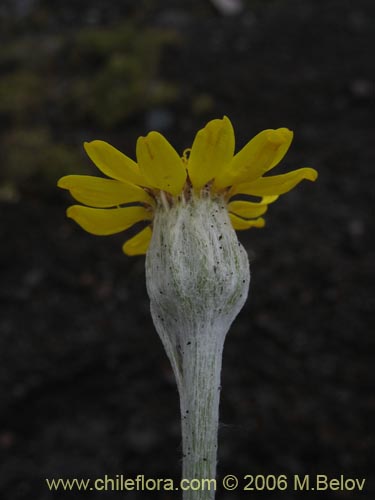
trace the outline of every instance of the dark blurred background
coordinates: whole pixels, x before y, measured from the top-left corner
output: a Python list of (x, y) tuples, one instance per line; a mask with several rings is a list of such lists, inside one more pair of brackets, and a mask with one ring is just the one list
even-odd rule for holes
[[(373, 313), (374, 248), (372, 244), (375, 171), (374, 86), (375, 4), (372, 0), (245, 0), (232, 12), (210, 0), (121, 1), (89, 0), (2, 0), (0, 4), (0, 214), (0, 499), (79, 498), (79, 492), (48, 492), (44, 477), (99, 477), (116, 475), (179, 478), (181, 459), (178, 397), (170, 367), (151, 321), (144, 279), (144, 257), (129, 258), (120, 253), (124, 235), (102, 238), (86, 234), (64, 215), (70, 196), (56, 188), (56, 180), (65, 173), (97, 173), (83, 153), (83, 140), (105, 139), (134, 158), (136, 138), (152, 129), (160, 130), (180, 152), (191, 145), (195, 132), (211, 119), (227, 114), (235, 126), (238, 149), (261, 129), (285, 126), (295, 130), (294, 143), (278, 172), (305, 166), (315, 167), (320, 175), (316, 184), (305, 182), (269, 209), (266, 228), (239, 234), (251, 258), (252, 279), (250, 297), (227, 338), (222, 378), (219, 478), (227, 474), (322, 474), (366, 479), (365, 492), (311, 492), (311, 498), (340, 499), (374, 498), (374, 471), (369, 462), (374, 453), (374, 348)], [(222, 500), (248, 496), (292, 500), (303, 495), (290, 489), (284, 492), (226, 492), (220, 489), (216, 497)], [(180, 498), (180, 493), (155, 492), (87, 493), (89, 498)]]

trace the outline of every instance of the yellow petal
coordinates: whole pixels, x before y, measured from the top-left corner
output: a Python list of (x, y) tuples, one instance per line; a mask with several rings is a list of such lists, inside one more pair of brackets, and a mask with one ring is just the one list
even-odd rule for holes
[(230, 213), (229, 215), (232, 225), (235, 230), (244, 230), (248, 229), (252, 227), (262, 228), (265, 224), (265, 220), (263, 218), (259, 218), (251, 220), (249, 220), (243, 219), (235, 215)]
[(187, 176), (185, 167), (181, 159), (175, 150), (163, 136), (157, 132), (151, 132), (145, 137), (140, 137), (137, 142), (137, 146), (136, 151), (139, 167), (142, 173), (152, 186), (170, 193), (173, 195), (177, 195), (181, 192)]
[(97, 235), (108, 235), (118, 233), (127, 229), (136, 223), (145, 220), (150, 220), (152, 217), (151, 213), (142, 207), (132, 207), (109, 209), (102, 209), (86, 207), (79, 205), (73, 205), (67, 209), (67, 216), (73, 219), (85, 230), (90, 233)]
[(122, 248), (124, 253), (129, 256), (141, 255), (146, 253), (151, 239), (152, 233), (150, 226), (148, 226), (127, 241), (125, 243)]
[(141, 174), (139, 167), (134, 161), (106, 142), (98, 140), (95, 140), (91, 142), (85, 142), (84, 145), (86, 152), (95, 165), (107, 176), (120, 181), (124, 181), (143, 186), (150, 187)]
[(264, 214), (268, 210), (268, 205), (264, 203), (257, 203), (239, 200), (228, 203), (228, 211), (240, 217), (248, 219), (257, 217)]
[(311, 181), (315, 181), (318, 175), (317, 170), (310, 168), (303, 168), (284, 174), (275, 176), (263, 177), (249, 183), (245, 183), (233, 186), (230, 193), (232, 196), (236, 194), (244, 194), (257, 196), (280, 195), (285, 193), (291, 190), (300, 182), (305, 179)]
[(275, 196), (263, 196), (261, 200), (262, 205), (263, 204), (267, 204), (268, 205), (275, 202), (279, 197), (278, 195), (273, 195)]
[(229, 119), (225, 117), (222, 119), (216, 119), (211, 121), (202, 129), (197, 133), (193, 143), (188, 163), (188, 168), (189, 176), (195, 189), (199, 190), (209, 181), (221, 175), (225, 168), (229, 166), (234, 154), (235, 142), (233, 127)]
[(215, 186), (219, 189), (238, 183), (249, 182), (254, 180), (261, 176), (280, 162), (288, 150), (293, 138), (293, 132), (285, 128), (280, 128), (275, 130), (271, 129), (265, 130), (256, 135), (244, 148), (235, 155), (229, 166), (215, 182)]
[(92, 176), (80, 175), (68, 175), (58, 180), (58, 187), (69, 190), (71, 195), (78, 201), (87, 205), (95, 207), (111, 207), (127, 203), (142, 202), (153, 205), (154, 201), (143, 189), (133, 184), (126, 182), (122, 182), (115, 180), (101, 178)]

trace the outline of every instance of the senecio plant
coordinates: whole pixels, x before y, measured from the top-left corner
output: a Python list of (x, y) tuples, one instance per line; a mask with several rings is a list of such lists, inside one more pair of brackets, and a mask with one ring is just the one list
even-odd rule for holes
[[(135, 162), (107, 143), (97, 140), (83, 144), (88, 155), (106, 178), (77, 175), (69, 175), (59, 179), (58, 186), (69, 191), (77, 201), (84, 204), (70, 206), (66, 213), (85, 230), (96, 235), (108, 235), (124, 231), (137, 223), (145, 222), (143, 229), (125, 242), (123, 252), (130, 256), (146, 254), (146, 280), (153, 321), (172, 365), (179, 392), (182, 424), (183, 479), (212, 479), (216, 477), (218, 417), (222, 355), (224, 341), (231, 324), (243, 306), (247, 297), (250, 279), (249, 263), (246, 252), (238, 240), (235, 231), (264, 226), (265, 222), (262, 216), (279, 196), (289, 191), (304, 179), (315, 181), (318, 172), (311, 168), (303, 168), (281, 175), (263, 176), (282, 160), (292, 141), (293, 133), (286, 128), (264, 130), (257, 135), (236, 154), (234, 131), (229, 118), (213, 119), (197, 133), (191, 148), (184, 151), (182, 158), (160, 133), (153, 131), (137, 140)], [(184, 491), (184, 500), (214, 499), (215, 491)]]

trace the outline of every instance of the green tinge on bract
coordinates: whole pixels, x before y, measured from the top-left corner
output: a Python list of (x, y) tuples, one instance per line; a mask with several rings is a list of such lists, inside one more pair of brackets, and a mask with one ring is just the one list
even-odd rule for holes
[(235, 145), (235, 140), (233, 127), (228, 117), (221, 119), (216, 119), (211, 121), (202, 129), (196, 135), (191, 150), (188, 163), (188, 170), (190, 179), (195, 190), (198, 191), (208, 182), (221, 174), (230, 163), (233, 157)]
[(154, 188), (160, 189), (170, 193), (175, 196), (180, 194), (185, 183), (187, 175), (185, 167), (179, 155), (166, 139), (159, 132), (151, 132), (145, 137), (139, 137), (136, 149), (137, 160), (142, 174)]
[(107, 209), (93, 208), (77, 205), (73, 205), (67, 209), (67, 216), (72, 219), (88, 232), (95, 235), (109, 235), (121, 232), (129, 228), (138, 222), (152, 219), (152, 215), (149, 211), (142, 207), (137, 206), (122, 208)]
[(146, 203), (153, 206), (155, 201), (141, 188), (133, 184), (126, 182), (85, 175), (69, 175), (61, 178), (58, 182), (58, 187), (69, 190), (70, 194), (78, 201), (86, 205), (99, 208), (107, 208), (135, 202)]

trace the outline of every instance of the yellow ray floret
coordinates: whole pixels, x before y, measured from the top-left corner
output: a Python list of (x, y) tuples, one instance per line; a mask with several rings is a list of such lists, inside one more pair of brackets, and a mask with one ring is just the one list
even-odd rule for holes
[(143, 207), (132, 207), (108, 209), (103, 209), (93, 208), (77, 205), (73, 205), (67, 209), (67, 216), (79, 224), (83, 229), (92, 234), (99, 235), (109, 235), (121, 232), (129, 228), (138, 222), (152, 219), (151, 213)]
[(99, 208), (106, 208), (137, 202), (143, 202), (154, 206), (154, 201), (148, 193), (143, 189), (135, 185), (127, 182), (84, 175), (69, 175), (61, 178), (58, 182), (58, 187), (69, 190), (71, 195), (78, 201), (86, 205)]
[(118, 180), (133, 183), (142, 186), (147, 186), (147, 181), (142, 175), (136, 162), (131, 159), (106, 142), (98, 140), (90, 142), (85, 142), (84, 145), (86, 152), (95, 165), (106, 175), (111, 178)]
[(186, 170), (182, 160), (175, 150), (163, 136), (157, 132), (151, 132), (145, 137), (140, 137), (137, 142), (137, 146), (136, 153), (139, 166), (142, 173), (152, 186), (170, 193), (177, 196), (181, 192), (186, 180)]
[(261, 228), (265, 226), (265, 222), (264, 218), (258, 217), (260, 218), (250, 220), (241, 218), (236, 215), (232, 213), (229, 213), (229, 217), (233, 227), (236, 230), (246, 230), (252, 228), (252, 227)]
[(188, 170), (191, 181), (196, 191), (199, 191), (206, 183), (222, 174), (225, 168), (231, 161), (234, 153), (235, 141), (233, 126), (228, 118), (225, 116), (222, 120), (218, 119), (212, 120), (201, 130), (197, 134), (194, 140), (188, 162)]
[(306, 167), (288, 173), (274, 176), (265, 177), (261, 177), (251, 182), (238, 184), (233, 186), (230, 192), (231, 195), (240, 194), (246, 194), (256, 196), (281, 195), (291, 190), (299, 183), (303, 180), (315, 181), (318, 175), (315, 169)]
[(254, 218), (264, 214), (268, 208), (268, 204), (264, 203), (257, 203), (246, 201), (239, 200), (237, 201), (231, 201), (228, 205), (228, 211), (240, 217), (248, 219)]
[[(265, 220), (261, 217), (278, 197), (292, 189), (303, 180), (316, 181), (317, 173), (313, 168), (303, 168), (276, 176), (265, 175), (283, 159), (293, 139), (293, 132), (286, 128), (263, 130), (252, 139), (234, 156), (235, 138), (232, 124), (227, 117), (212, 120), (196, 134), (189, 155), (181, 158), (174, 148), (160, 133), (153, 131), (146, 136), (138, 138), (136, 150), (137, 162), (122, 153), (106, 142), (97, 140), (84, 144), (87, 154), (99, 169), (107, 178), (78, 175), (69, 175), (59, 179), (58, 186), (69, 191), (73, 198), (87, 206), (73, 205), (67, 210), (67, 215), (78, 223), (85, 230), (96, 235), (108, 235), (124, 231), (143, 220), (151, 223), (124, 243), (123, 250), (127, 255), (137, 255), (146, 253), (152, 236), (152, 222), (155, 211), (165, 209), (176, 203), (189, 203), (190, 199), (202, 196), (211, 196), (226, 205), (231, 223), (236, 231), (265, 226)], [(260, 202), (253, 201), (254, 197), (260, 197)]]
[(140, 255), (145, 254), (148, 248), (149, 244), (151, 240), (152, 231), (149, 225), (147, 227), (125, 242), (122, 248), (124, 253), (130, 256)]
[(222, 188), (226, 186), (236, 184), (247, 181), (248, 182), (259, 177), (279, 163), (285, 155), (291, 143), (294, 134), (289, 130), (285, 128), (280, 128), (276, 130), (266, 130), (261, 132), (257, 135), (240, 151), (235, 155), (228, 166), (215, 180), (215, 184), (217, 188)]

